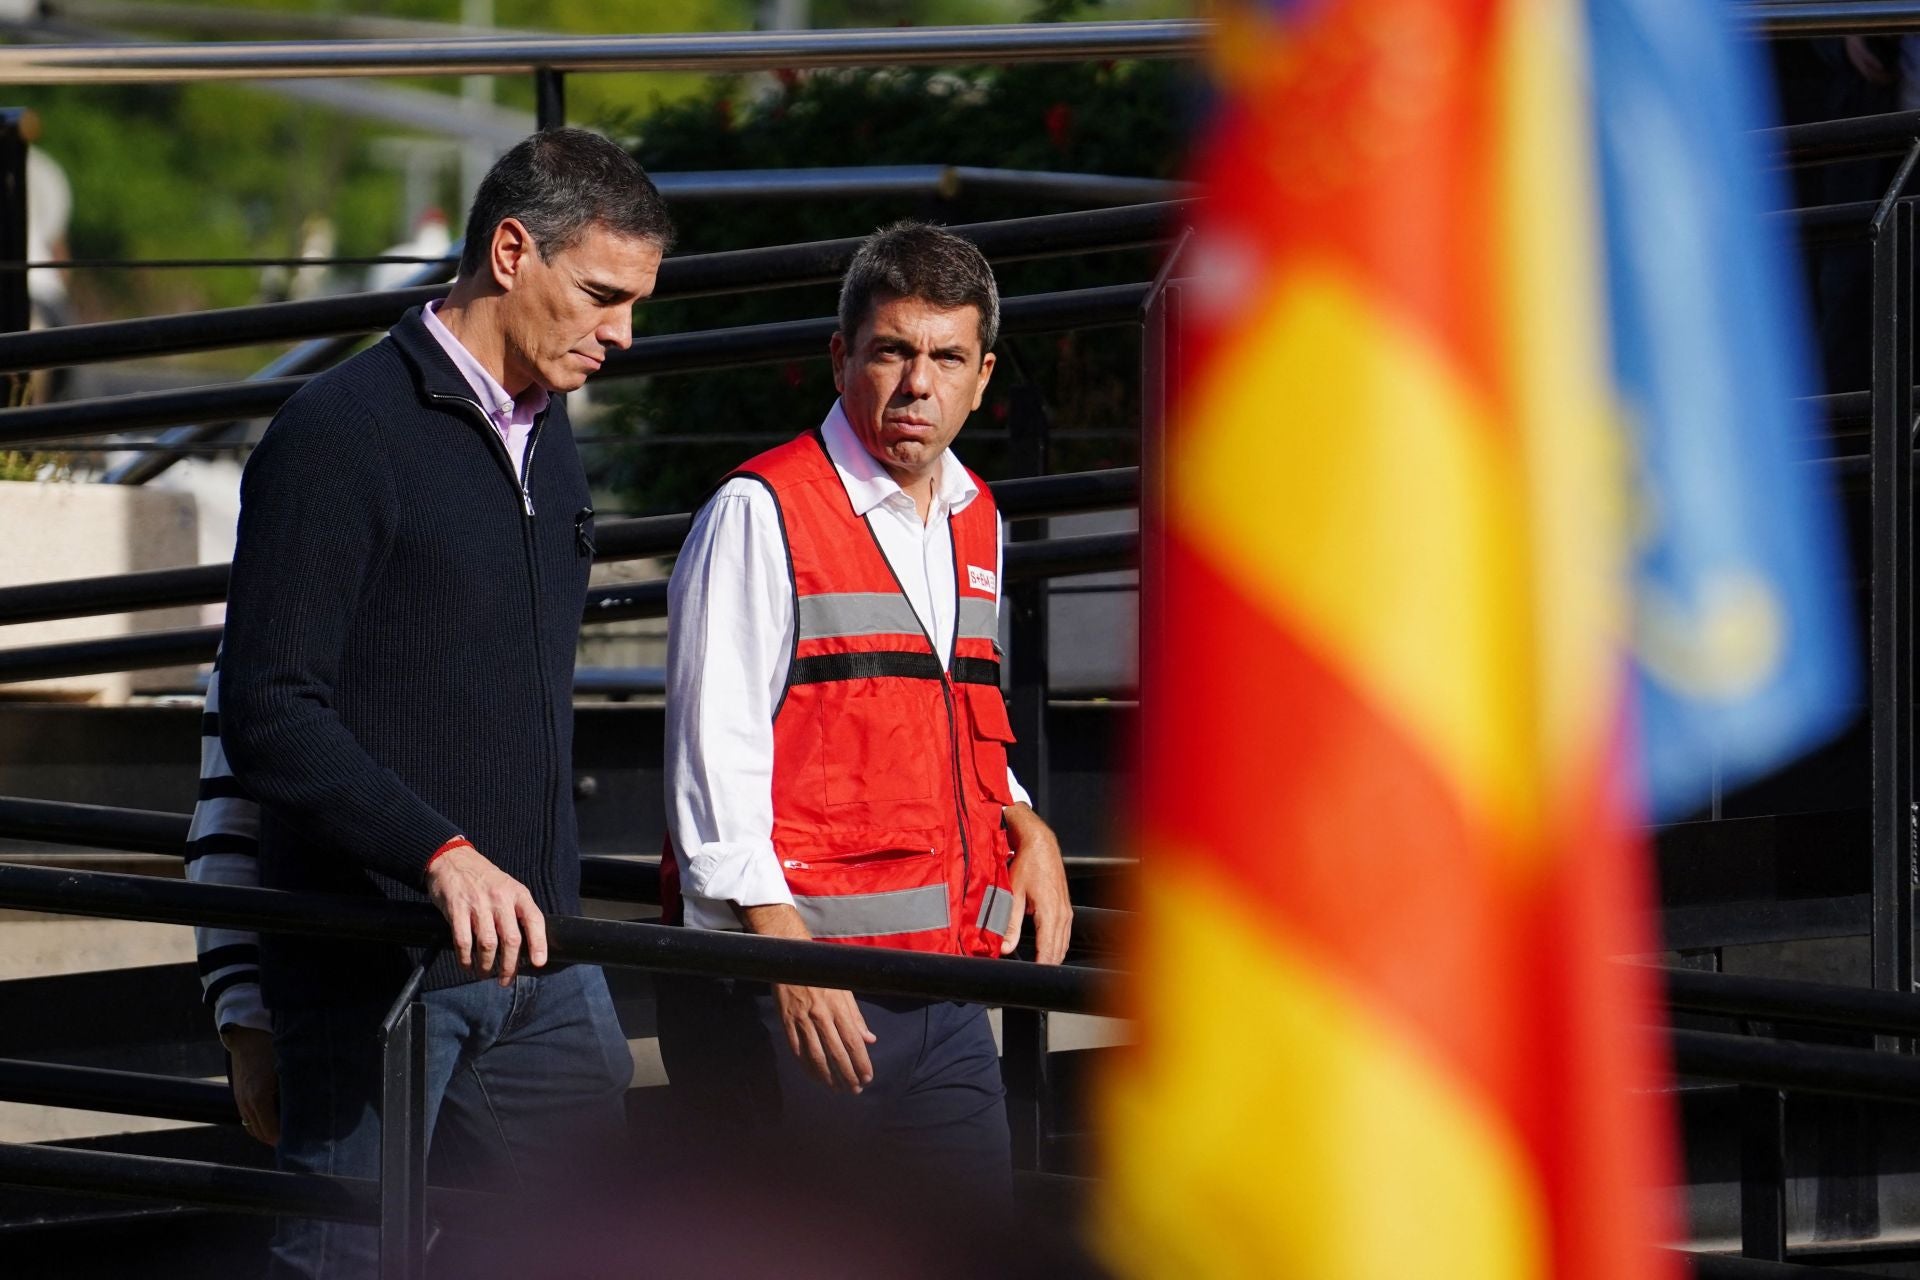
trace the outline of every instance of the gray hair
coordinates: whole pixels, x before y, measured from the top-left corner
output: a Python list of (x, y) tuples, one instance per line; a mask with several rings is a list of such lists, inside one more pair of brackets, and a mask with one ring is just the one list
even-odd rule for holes
[(901, 221), (876, 231), (860, 244), (843, 278), (838, 307), (839, 329), (845, 341), (852, 343), (860, 326), (870, 318), (878, 295), (917, 299), (943, 309), (977, 308), (982, 355), (991, 350), (997, 339), (999, 327), (999, 298), (995, 278), (984, 256), (973, 243), (939, 227), (920, 221)]
[(477, 274), (485, 261), (495, 232), (504, 219), (511, 217), (525, 225), (542, 257), (549, 259), (575, 245), (590, 225), (599, 225), (618, 236), (655, 241), (665, 252), (671, 245), (675, 231), (664, 201), (639, 164), (626, 151), (599, 135), (577, 128), (555, 128), (532, 134), (504, 154), (483, 177), (469, 213), (459, 271), (462, 278)]

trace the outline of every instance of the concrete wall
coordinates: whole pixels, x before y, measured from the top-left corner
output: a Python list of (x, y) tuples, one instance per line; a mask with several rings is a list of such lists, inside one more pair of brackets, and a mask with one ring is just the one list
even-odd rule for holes
[[(133, 487), (61, 482), (0, 482), (0, 587), (193, 565), (198, 562), (197, 504), (192, 496)], [(138, 631), (197, 626), (201, 621), (200, 609), (191, 607), (91, 618), (78, 618), (6, 627), (0, 646), (20, 647), (123, 635)], [(155, 671), (91, 675), (0, 686), (0, 699), (55, 698), (111, 703), (124, 702), (132, 692), (179, 688), (192, 682), (192, 669), (177, 668)]]

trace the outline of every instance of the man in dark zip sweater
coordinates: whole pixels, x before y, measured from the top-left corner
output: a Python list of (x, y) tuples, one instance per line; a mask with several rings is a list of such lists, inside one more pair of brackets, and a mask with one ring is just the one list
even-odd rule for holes
[[(548, 130), (513, 148), (485, 178), (473, 204), (459, 277), (445, 302), (407, 315), (383, 341), (302, 388), (272, 424), (246, 470), (221, 672), (220, 735), (237, 791), (260, 802), (260, 878), (271, 887), (433, 903), (449, 921), (452, 944), (433, 958), (389, 948), (283, 935), (264, 938), (259, 959), (280, 1089), (280, 1167), (370, 1177), (378, 1169), (378, 1022), (414, 964), (427, 959), (428, 1111), (437, 1161), (452, 1155), (477, 1175), (525, 1179), (561, 1169), (618, 1130), (631, 1062), (600, 972), (588, 966), (536, 973), (546, 962), (545, 913), (578, 911), (578, 851), (571, 787), (572, 667), (592, 553), (591, 505), (562, 400), (631, 337), (630, 307), (650, 293), (672, 229), (663, 201), (637, 165), (613, 144), (580, 130)], [(377, 1248), (370, 1228), (288, 1218), (275, 1236), (272, 1275), (325, 1277), (370, 1275)]]

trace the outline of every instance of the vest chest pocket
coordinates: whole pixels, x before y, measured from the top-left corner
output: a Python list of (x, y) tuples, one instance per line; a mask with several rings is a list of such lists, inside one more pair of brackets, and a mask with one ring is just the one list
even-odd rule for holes
[(1016, 740), (1001, 692), (997, 687), (978, 684), (961, 685), (968, 700), (973, 732), (972, 752), (979, 784), (987, 797), (1004, 806), (1013, 802), (1013, 795), (1008, 783), (1007, 747)]
[(890, 692), (835, 697), (822, 708), (824, 788), (825, 802), (831, 806), (865, 805), (876, 802), (929, 801), (933, 798), (937, 770), (945, 753), (939, 750), (934, 734), (944, 732), (944, 716), (928, 714), (920, 699)]

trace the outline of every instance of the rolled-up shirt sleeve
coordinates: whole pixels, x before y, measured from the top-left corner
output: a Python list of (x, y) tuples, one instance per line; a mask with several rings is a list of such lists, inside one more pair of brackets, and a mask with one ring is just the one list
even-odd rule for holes
[(794, 628), (792, 589), (777, 504), (757, 480), (730, 480), (699, 513), (677, 560), (670, 583), (665, 760), (667, 815), (690, 925), (713, 928), (738, 927), (734, 908), (793, 902), (773, 847), (773, 715), (785, 681)]

